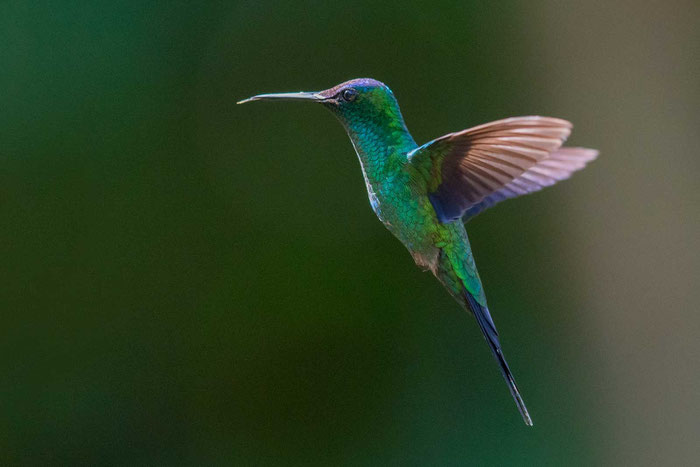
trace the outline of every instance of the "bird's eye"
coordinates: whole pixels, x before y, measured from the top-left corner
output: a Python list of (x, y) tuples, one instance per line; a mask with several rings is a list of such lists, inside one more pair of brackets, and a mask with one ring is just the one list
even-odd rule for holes
[(344, 90), (343, 90), (341, 95), (344, 101), (351, 102), (355, 100), (357, 96), (357, 92), (353, 89), (346, 89)]

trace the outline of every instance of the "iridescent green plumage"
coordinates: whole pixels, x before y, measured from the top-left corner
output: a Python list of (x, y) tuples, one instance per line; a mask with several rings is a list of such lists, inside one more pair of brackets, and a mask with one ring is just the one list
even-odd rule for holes
[(404, 244), (420, 267), (431, 271), (461, 305), (473, 313), (506, 381), (526, 424), (533, 425), (504, 357), (496, 329), (491, 317), (464, 225), (459, 219), (470, 217), (500, 201), (541, 189), (567, 177), (597, 155), (596, 151), (578, 148), (559, 148), (570, 132), (571, 124), (563, 120), (543, 117), (522, 117), (503, 120), (444, 136), (418, 147), (407, 129), (392, 91), (383, 83), (370, 79), (356, 79), (317, 93), (295, 93), (258, 95), (244, 101), (279, 99), (307, 100), (321, 103), (338, 117), (350, 137), (361, 164), (371, 206), (382, 223)]

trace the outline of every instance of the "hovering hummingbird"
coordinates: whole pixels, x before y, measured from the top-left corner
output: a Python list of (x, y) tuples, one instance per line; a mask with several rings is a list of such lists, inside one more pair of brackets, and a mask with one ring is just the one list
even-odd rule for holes
[(364, 78), (351, 80), (320, 92), (260, 94), (238, 102), (242, 103), (259, 100), (294, 100), (321, 103), (340, 120), (351, 140), (360, 162), (371, 206), (379, 219), (406, 247), (419, 267), (431, 271), (457, 301), (474, 315), (526, 424), (532, 426), (532, 421), (503, 354), (498, 334), (488, 308), (485, 294), (474, 260), (464, 224), (477, 214), (503, 200), (534, 192), (567, 178), (599, 155), (594, 149), (561, 147), (572, 129), (572, 123), (562, 119), (534, 116), (508, 118), (442, 136), (418, 147), (406, 127), (397, 102), (390, 88), (378, 80)]

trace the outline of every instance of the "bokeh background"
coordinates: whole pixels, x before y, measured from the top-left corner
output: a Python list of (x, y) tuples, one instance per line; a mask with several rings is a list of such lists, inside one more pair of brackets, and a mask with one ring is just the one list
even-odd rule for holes
[[(1, 2), (0, 12), (0, 464), (15, 465), (696, 465), (700, 452), (700, 241), (698, 130), (700, 126), (700, 4), (696, 1), (641, 1), (283, 2)], [(535, 421), (535, 428), (525, 428), (473, 319), (461, 311), (430, 275), (420, 272), (402, 246), (374, 219), (352, 147), (338, 123), (323, 108), (293, 103), (234, 105), (235, 101), (259, 92), (320, 90), (352, 77), (377, 77), (392, 86), (417, 141), (507, 116), (539, 114), (568, 118), (576, 124), (570, 143), (601, 149), (601, 158), (566, 183), (492, 209), (469, 224), (472, 242), (504, 348)]]

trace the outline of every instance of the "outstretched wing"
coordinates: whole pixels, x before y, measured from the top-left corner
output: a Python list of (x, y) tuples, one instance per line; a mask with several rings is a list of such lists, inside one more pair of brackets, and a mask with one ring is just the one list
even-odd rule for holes
[(462, 221), (467, 221), (486, 209), (504, 200), (538, 191), (557, 182), (568, 178), (598, 156), (598, 150), (584, 148), (562, 147), (548, 155), (548, 157), (536, 164), (502, 188), (487, 196), (480, 202), (467, 209), (463, 214)]
[(440, 137), (408, 153), (408, 162), (426, 178), (432, 203), (441, 222), (450, 222), (460, 218), (468, 210), (504, 188), (531, 168), (547, 158), (549, 154), (558, 149), (570, 133), (572, 125), (568, 121), (550, 117), (529, 116), (510, 118), (489, 123)]

